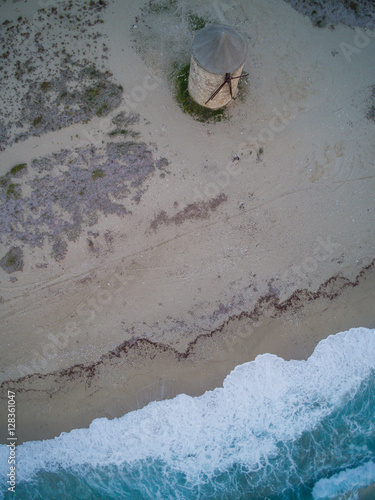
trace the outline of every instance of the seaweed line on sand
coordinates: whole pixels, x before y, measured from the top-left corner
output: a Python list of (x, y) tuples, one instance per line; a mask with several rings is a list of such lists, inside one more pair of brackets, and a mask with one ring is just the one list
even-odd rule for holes
[(172, 356), (178, 361), (183, 361), (194, 354), (201, 341), (212, 338), (223, 330), (229, 323), (246, 318), (256, 322), (267, 311), (271, 310), (273, 317), (278, 317), (291, 310), (298, 311), (307, 303), (322, 298), (332, 300), (339, 296), (346, 288), (358, 286), (366, 273), (375, 267), (375, 257), (367, 266), (363, 267), (353, 281), (345, 277), (338, 275), (333, 276), (320, 285), (316, 292), (312, 292), (305, 289), (297, 289), (286, 301), (280, 302), (276, 290), (259, 298), (252, 311), (244, 311), (237, 315), (231, 316), (218, 327), (210, 332), (199, 335), (190, 343), (184, 352), (180, 352), (171, 346), (143, 338), (124, 342), (112, 350), (103, 355), (95, 362), (87, 364), (77, 364), (68, 368), (44, 374), (38, 373), (29, 374), (15, 380), (7, 380), (0, 385), (0, 389), (16, 388), (18, 392), (27, 392), (41, 389), (23, 388), (22, 384), (26, 383), (30, 384), (42, 379), (46, 380), (50, 377), (64, 388), (64, 382), (80, 379), (86, 379), (86, 384), (90, 386), (93, 378), (98, 374), (100, 366), (112, 360), (126, 356), (130, 350), (136, 350), (141, 354), (146, 349), (152, 349), (152, 353), (147, 354), (152, 357), (162, 352), (167, 353)]

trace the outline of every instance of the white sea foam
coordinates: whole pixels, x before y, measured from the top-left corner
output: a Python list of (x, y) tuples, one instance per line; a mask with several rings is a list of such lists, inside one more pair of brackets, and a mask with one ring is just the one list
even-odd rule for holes
[(314, 500), (322, 500), (336, 498), (337, 496), (352, 492), (359, 489), (370, 485), (375, 482), (375, 462), (369, 461), (363, 465), (352, 469), (347, 469), (326, 479), (327, 478), (322, 479), (316, 483), (312, 492)]
[[(227, 376), (222, 387), (206, 393), (200, 397), (178, 396), (171, 400), (151, 403), (143, 409), (129, 413), (118, 419), (110, 420), (103, 418), (94, 420), (89, 429), (78, 429), (51, 440), (27, 442), (17, 448), (17, 480), (28, 480), (40, 469), (54, 471), (60, 466), (64, 468), (80, 468), (85, 465), (94, 467), (106, 465), (135, 465), (139, 459), (160, 459), (174, 469), (186, 473), (188, 478), (194, 478), (220, 470), (228, 470), (234, 463), (241, 464), (249, 471), (261, 470), (278, 452), (277, 443), (298, 439), (304, 433), (313, 430), (317, 425), (346, 399), (350, 398), (375, 367), (375, 330), (356, 328), (329, 337), (321, 342), (307, 361), (286, 361), (274, 355), (266, 354), (257, 357), (254, 361), (238, 366)], [(3, 445), (0, 450), (1, 474), (4, 478), (8, 468), (6, 463), (7, 449)]]

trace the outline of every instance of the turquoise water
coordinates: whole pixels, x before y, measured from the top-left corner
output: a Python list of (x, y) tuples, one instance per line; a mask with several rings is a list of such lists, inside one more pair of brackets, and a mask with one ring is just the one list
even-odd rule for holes
[(29, 442), (17, 447), (17, 475), (16, 494), (8, 493), (5, 489), (8, 451), (4, 445), (0, 447), (1, 496), (5, 498), (34, 499), (231, 499), (314, 499), (333, 498), (348, 492), (355, 498), (357, 488), (375, 483), (375, 330), (358, 328), (329, 337), (320, 343), (307, 361), (287, 361), (270, 354), (258, 356), (255, 361), (238, 366), (227, 376), (222, 387), (196, 398), (182, 395), (171, 400), (151, 403), (146, 407), (113, 420), (99, 419), (93, 421), (89, 429), (77, 429), (52, 440)]

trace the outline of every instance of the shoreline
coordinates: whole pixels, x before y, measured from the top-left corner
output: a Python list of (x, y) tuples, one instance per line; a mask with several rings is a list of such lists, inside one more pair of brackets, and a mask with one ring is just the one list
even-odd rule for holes
[[(185, 353), (180, 353), (171, 347), (143, 339), (132, 344), (126, 343), (91, 365), (76, 365), (67, 370), (62, 370), (43, 375), (35, 374), (23, 377), (17, 381), (6, 381), (1, 386), (2, 391), (9, 389), (16, 392), (18, 409), (18, 442), (53, 438), (61, 433), (77, 428), (88, 427), (94, 419), (102, 417), (113, 418), (141, 408), (152, 401), (171, 398), (181, 393), (198, 396), (221, 385), (224, 379), (236, 365), (253, 360), (258, 355), (268, 352), (286, 359), (308, 359), (319, 341), (330, 335), (359, 326), (375, 328), (373, 305), (375, 301), (375, 259), (352, 280), (341, 276), (331, 277), (314, 292), (303, 290), (295, 292), (285, 302), (280, 302), (273, 295), (261, 299), (251, 313), (244, 312), (235, 318), (231, 318), (210, 334), (203, 334), (190, 344)], [(0, 441), (5, 443), (5, 437), (0, 433)]]

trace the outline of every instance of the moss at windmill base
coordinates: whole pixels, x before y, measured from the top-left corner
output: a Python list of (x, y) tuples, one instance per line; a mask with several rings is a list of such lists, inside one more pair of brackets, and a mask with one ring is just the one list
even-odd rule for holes
[(173, 72), (173, 78), (175, 89), (175, 97), (182, 110), (190, 115), (199, 122), (212, 123), (219, 122), (227, 118), (225, 109), (211, 110), (199, 105), (193, 100), (188, 91), (188, 85), (190, 66), (190, 62), (181, 65), (175, 64)]

